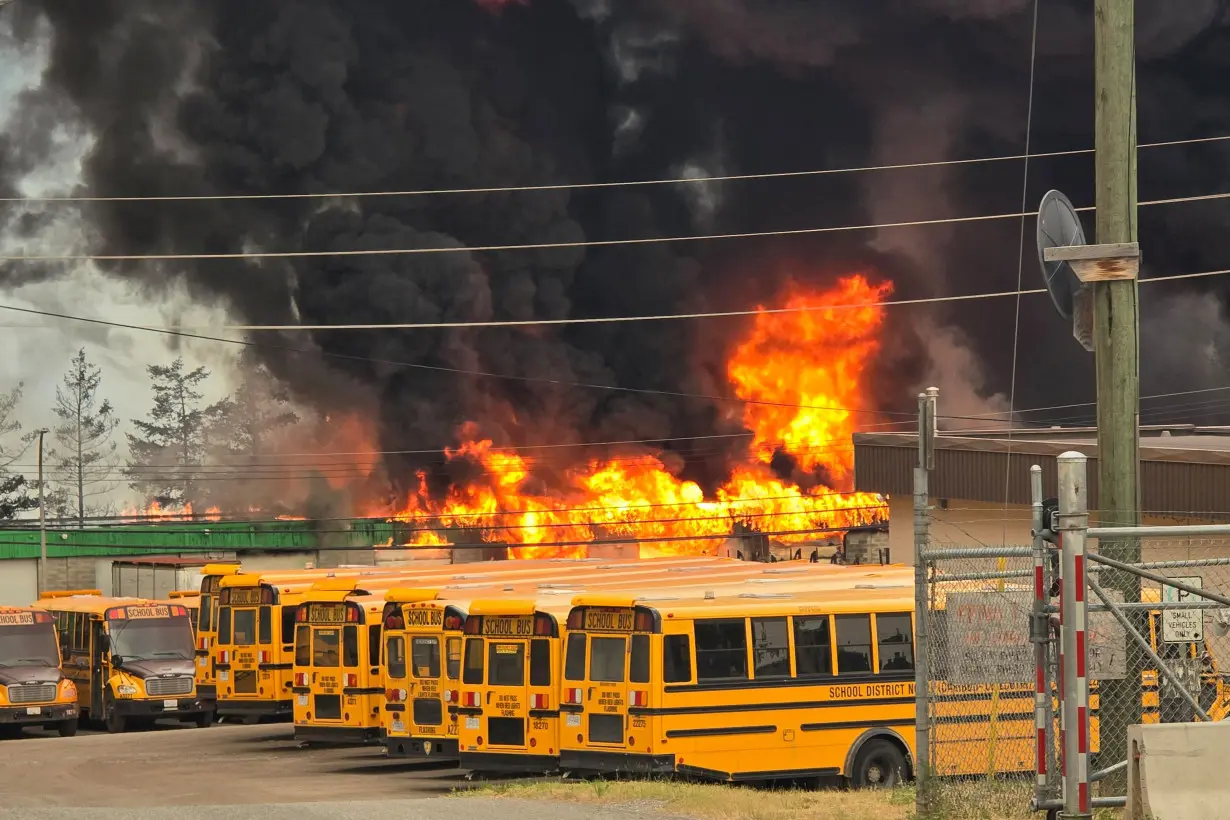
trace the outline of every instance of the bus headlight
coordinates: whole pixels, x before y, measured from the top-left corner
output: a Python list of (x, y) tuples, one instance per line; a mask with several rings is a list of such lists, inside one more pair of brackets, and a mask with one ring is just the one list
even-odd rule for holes
[(74, 683), (68, 679), (61, 679), (59, 686), (59, 694), (62, 698), (74, 700), (77, 698), (77, 690)]
[(130, 684), (119, 684), (116, 688), (117, 694), (121, 696), (133, 696), (137, 694), (137, 687)]

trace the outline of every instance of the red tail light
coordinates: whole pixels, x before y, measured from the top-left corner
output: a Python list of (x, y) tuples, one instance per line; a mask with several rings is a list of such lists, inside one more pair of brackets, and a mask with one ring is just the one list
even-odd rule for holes
[(458, 700), (458, 694), (457, 690), (446, 690), (444, 693), (444, 702), (449, 703), (456, 703)]
[(259, 650), (259, 662), (263, 664), (264, 663), (269, 663), (271, 660), (271, 653), (266, 650)]
[(647, 691), (632, 691), (630, 694), (630, 705), (636, 707), (646, 707), (648, 702)]
[(228, 650), (220, 650), (218, 653), (218, 663), (229, 663), (231, 654)]
[(532, 697), (532, 708), (536, 710), (546, 710), (548, 707), (549, 699), (547, 695), (543, 694), (534, 694)]
[(208, 649), (207, 642), (207, 638), (203, 637), (198, 637), (198, 647), (200, 650), (204, 650)]
[(479, 704), (478, 694), (476, 692), (468, 691), (462, 693), (463, 705), (468, 708), (473, 708), (478, 706)]
[(345, 686), (350, 687), (358, 687), (358, 676), (352, 673), (348, 673), (345, 677)]
[(579, 705), (582, 703), (582, 690), (579, 688), (570, 688), (563, 690), (563, 701), (568, 704)]
[(392, 688), (385, 691), (386, 701), (394, 703), (405, 702), (408, 698), (408, 692), (404, 689)]

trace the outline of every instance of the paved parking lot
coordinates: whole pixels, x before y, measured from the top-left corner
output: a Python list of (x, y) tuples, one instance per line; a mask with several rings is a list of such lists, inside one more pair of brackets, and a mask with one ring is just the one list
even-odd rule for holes
[(470, 785), (460, 770), (434, 764), (404, 763), (386, 760), (379, 748), (304, 748), (293, 740), (291, 727), (283, 725), (235, 726), (218, 725), (205, 729), (166, 727), (120, 735), (84, 731), (74, 738), (60, 738), (52, 732), (28, 731), (23, 738), (0, 741), (0, 817), (20, 817), (26, 820), (112, 820), (119, 815), (127, 820), (195, 818), (226, 820), (301, 820), (362, 818), (368, 820), (465, 820), (499, 815), (502, 820), (631, 820), (656, 816), (649, 809), (617, 809), (475, 797), (463, 799), (447, 796)]

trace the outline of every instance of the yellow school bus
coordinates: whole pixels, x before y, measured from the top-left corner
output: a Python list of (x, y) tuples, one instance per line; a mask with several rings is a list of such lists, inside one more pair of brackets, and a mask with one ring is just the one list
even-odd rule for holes
[(157, 603), (172, 603), (184, 606), (188, 611), (195, 644), (198, 635), (201, 600), (199, 590), (173, 590), (168, 593), (168, 599), (157, 601)]
[(350, 743), (370, 743), (378, 740), (385, 694), (384, 675), (381, 668), (382, 620), (385, 602), (383, 588), (378, 593), (366, 588), (371, 579), (337, 579), (318, 582), (295, 610), (295, 655), (292, 690), (295, 698), (293, 710), (295, 738), (303, 742)]
[(195, 688), (192, 632), (187, 608), (180, 604), (159, 603), (143, 599), (105, 597), (92, 590), (45, 593), (32, 607), (52, 614), (64, 641), (64, 673), (76, 686), (80, 714), (105, 722), (109, 732), (121, 732), (130, 726), (149, 726), (161, 718), (192, 722), (203, 728), (213, 722), (209, 704), (198, 697)]
[(457, 713), (460, 684), (462, 629), (472, 598), (523, 598), (529, 595), (569, 594), (569, 590), (584, 590), (704, 586), (744, 584), (750, 589), (802, 583), (871, 581), (913, 584), (913, 570), (899, 565), (880, 567), (839, 567), (834, 565), (786, 562), (770, 565), (735, 561), (703, 566), (675, 566), (665, 562), (652, 560), (636, 565), (584, 567), (568, 570), (566, 584), (550, 583), (551, 574), (512, 579), (500, 574), (485, 586), (465, 585), (420, 589), (394, 589), (386, 593), (384, 669), (387, 687), (382, 736), (389, 757), (431, 757), (437, 760), (457, 760)]
[(216, 638), (216, 622), (218, 606), (218, 592), (222, 578), (240, 572), (242, 566), (237, 562), (217, 562), (203, 566), (195, 634), (196, 684), (199, 697), (210, 704), (211, 710), (216, 709), (216, 672), (213, 662), (212, 648)]
[(721, 781), (843, 778), (857, 786), (893, 786), (912, 773), (914, 740), (913, 589), (850, 589), (777, 594), (756, 599), (733, 595), (660, 602), (634, 596), (578, 596), (567, 620), (568, 640), (560, 702), (564, 716), (560, 766), (569, 771), (674, 773)]
[(19, 733), (23, 726), (54, 727), (64, 737), (75, 735), (78, 727), (77, 691), (73, 682), (64, 675), (54, 616), (48, 612), (0, 605), (0, 730)]

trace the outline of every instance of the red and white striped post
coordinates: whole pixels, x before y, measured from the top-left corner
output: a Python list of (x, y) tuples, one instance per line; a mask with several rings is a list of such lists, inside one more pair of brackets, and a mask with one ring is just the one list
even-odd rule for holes
[(1087, 458), (1082, 454), (1070, 451), (1058, 456), (1059, 516), (1062, 566), (1061, 589), (1061, 622), (1063, 714), (1063, 776), (1064, 816), (1072, 820), (1092, 818), (1089, 769), (1088, 681), (1087, 677), (1085, 543), (1088, 522), (1087, 489)]
[(1049, 621), (1046, 606), (1049, 601), (1048, 590), (1046, 586), (1046, 554), (1045, 543), (1041, 533), (1048, 523), (1043, 521), (1042, 475), (1040, 466), (1034, 464), (1030, 469), (1033, 522), (1034, 624), (1035, 662), (1036, 666), (1035, 697), (1036, 765), (1035, 802), (1047, 799), (1050, 751), (1047, 740), (1050, 690), (1047, 666), (1048, 654)]

